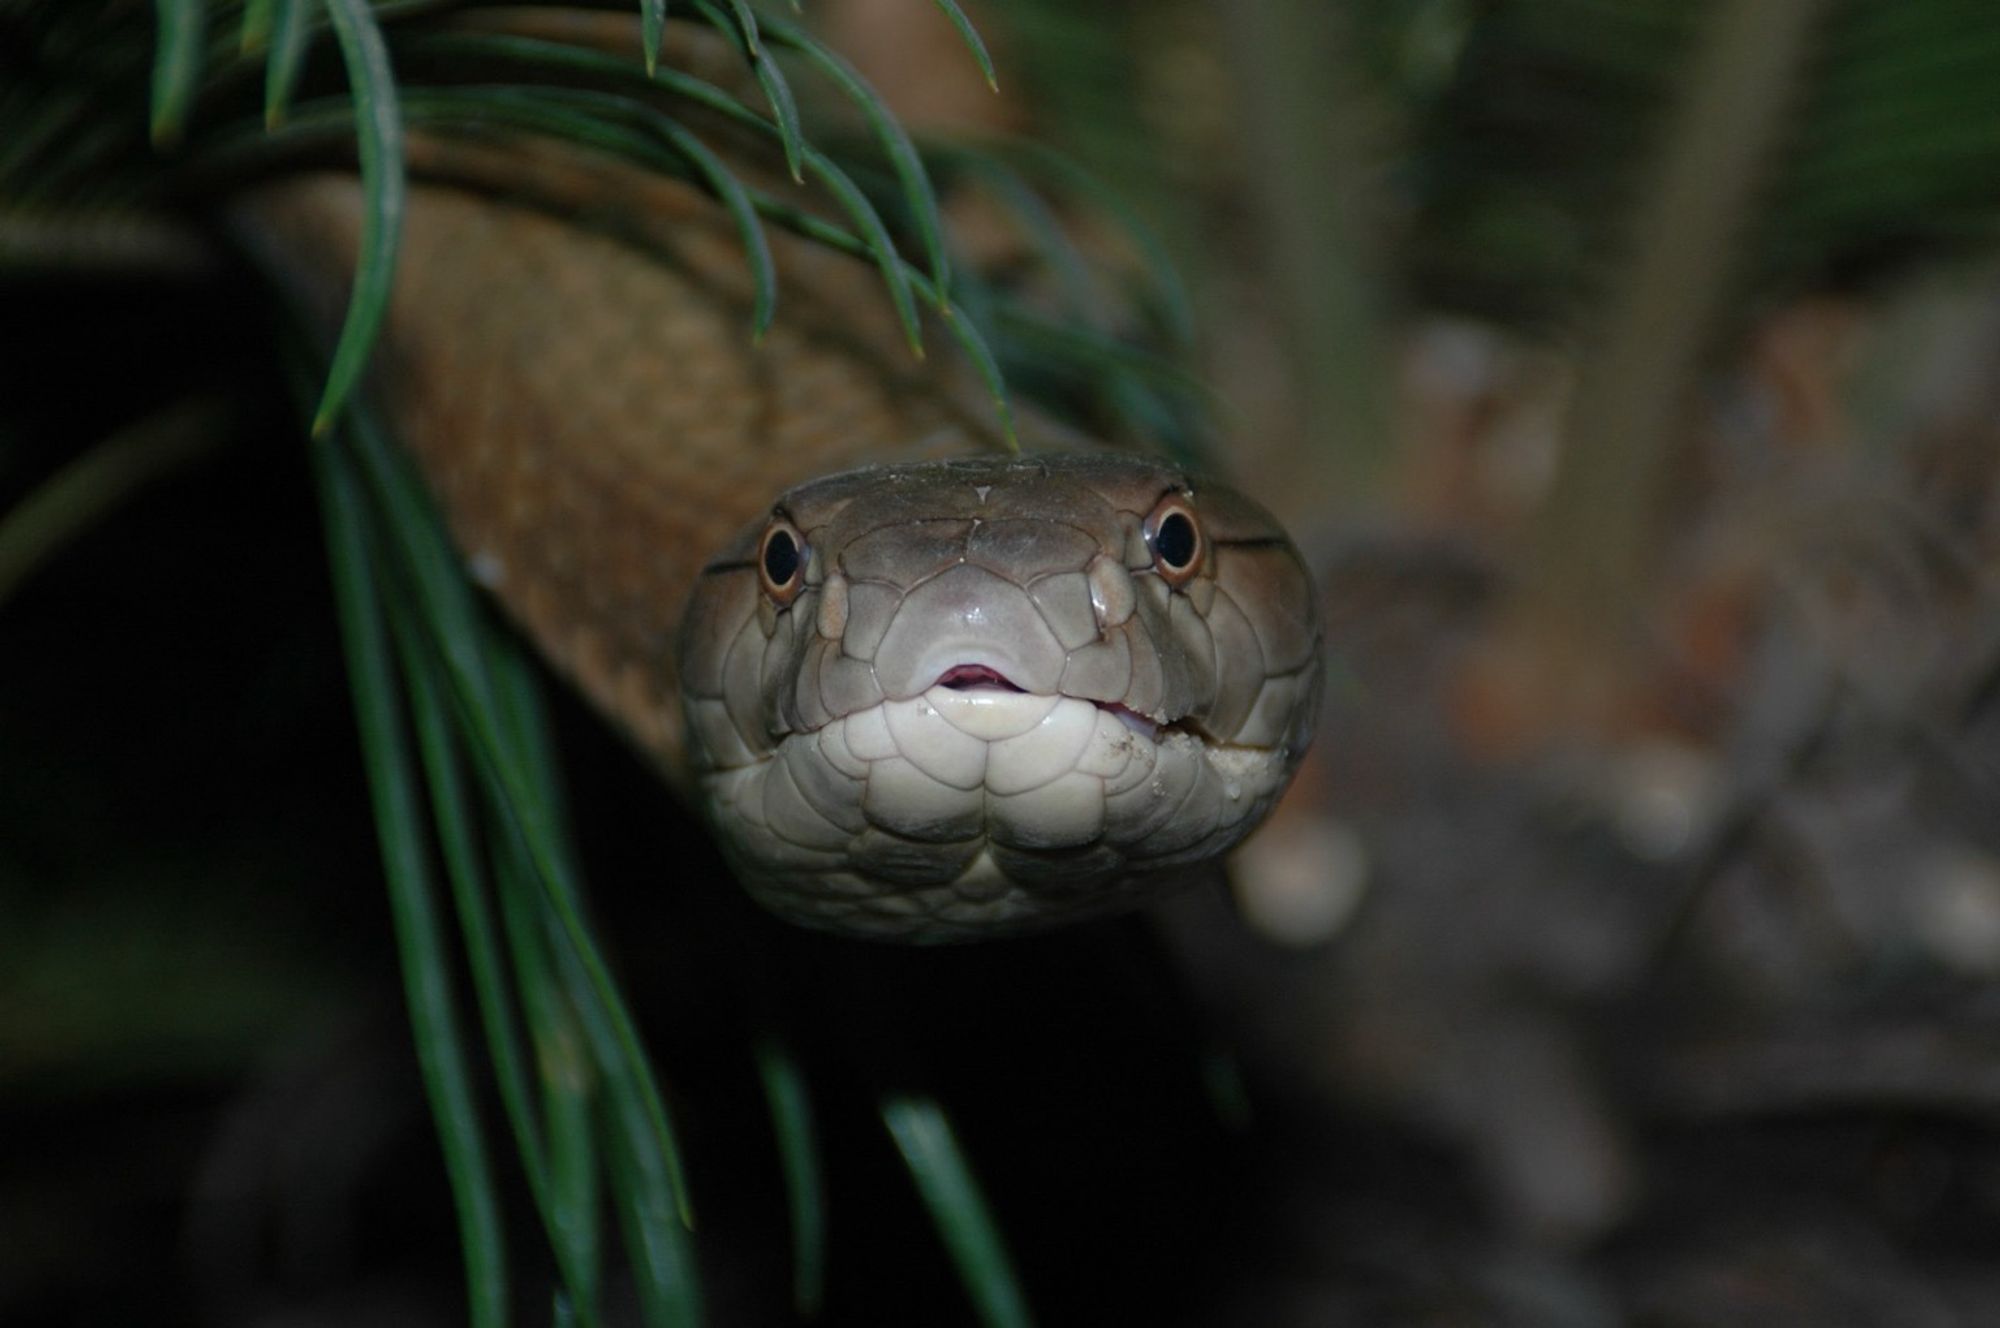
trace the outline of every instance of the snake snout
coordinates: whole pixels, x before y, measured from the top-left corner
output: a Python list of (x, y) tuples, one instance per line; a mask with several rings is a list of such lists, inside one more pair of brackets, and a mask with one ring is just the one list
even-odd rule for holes
[(919, 584), (904, 596), (873, 655), (874, 674), (885, 697), (902, 700), (920, 695), (953, 674), (996, 677), (1017, 690), (1047, 695), (1058, 691), (1066, 659), (1064, 645), (1038, 611), (1030, 593), (1014, 582), (983, 567), (960, 563)]

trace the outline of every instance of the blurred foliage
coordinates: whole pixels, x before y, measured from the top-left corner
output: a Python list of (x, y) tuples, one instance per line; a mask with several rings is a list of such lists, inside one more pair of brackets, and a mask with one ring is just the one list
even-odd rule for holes
[[(1421, 295), (1442, 305), (1513, 320), (1544, 321), (1567, 313), (1617, 251), (1619, 222), (1635, 205), (1635, 174), (1646, 166), (1656, 119), (1709, 6), (1666, 0), (1538, 0), (1528, 3), (1370, 6), (1405, 43), (1454, 10), (1457, 52), (1448, 77), (1410, 81), (1412, 125), (1406, 187), (1416, 221), (1411, 238), (1412, 271)], [(1995, 81), (2000, 78), (2000, 25), (1978, 0), (1930, 0), (1916, 4), (1839, 0), (1824, 19), (1783, 146), (1775, 158), (1759, 216), (1747, 219), (1746, 284), (1753, 299), (1875, 280), (1988, 245), (2000, 234), (2000, 125), (1993, 114)]]
[[(1412, 303), (1538, 327), (1567, 326), (1617, 252), (1640, 172), (1650, 163), (1663, 107), (1678, 91), (1691, 45), (1715, 0), (1353, 0), (1337, 7), (1345, 39), (1337, 51), (1312, 35), (1318, 19), (1295, 20), (1330, 82), (1354, 89), (1362, 137), (1376, 150), (1366, 174), (1341, 178), (1338, 188), (1366, 195), (1396, 257), (1396, 284)], [(2000, 77), (2000, 26), (1981, 0), (1835, 0), (1822, 26), (1783, 150), (1777, 156), (1747, 252), (1748, 289), (1755, 298), (1865, 281), (1989, 246), (2000, 233), (2000, 135), (1992, 91)], [(1156, 216), (1175, 213), (1173, 179), (1203, 181), (1199, 200), (1230, 200), (1232, 179), (1253, 156), (1185, 155), (1230, 134), (1232, 89), (1215, 38), (1244, 21), (1234, 5), (1113, 3), (1089, 7), (1031, 2), (1006, 7), (1037, 113), (1082, 156), (1143, 196)], [(1276, 4), (1278, 15), (1314, 9)]]

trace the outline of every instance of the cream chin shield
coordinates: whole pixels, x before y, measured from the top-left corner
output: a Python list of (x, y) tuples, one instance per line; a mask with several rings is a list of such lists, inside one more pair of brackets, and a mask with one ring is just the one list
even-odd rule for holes
[(837, 932), (923, 941), (961, 940), (1025, 931), (1131, 906), (1181, 883), (1252, 830), (1288, 782), (1313, 734), (1321, 643), (1310, 578), (1281, 528), (1249, 499), (1161, 463), (1118, 455), (1081, 454), (879, 466), (794, 488), (701, 574), (681, 630), (682, 687), (698, 794), (744, 884), (766, 907), (794, 921)]

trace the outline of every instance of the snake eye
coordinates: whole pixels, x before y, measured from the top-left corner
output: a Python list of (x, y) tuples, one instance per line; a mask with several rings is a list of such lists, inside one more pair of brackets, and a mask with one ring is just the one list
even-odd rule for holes
[(780, 606), (789, 605), (803, 588), (806, 551), (803, 538), (797, 529), (782, 518), (774, 518), (762, 537), (758, 559), (759, 578), (763, 591)]
[(1200, 526), (1190, 503), (1183, 494), (1169, 494), (1160, 502), (1144, 522), (1144, 533), (1156, 570), (1171, 586), (1178, 587), (1193, 579), (1203, 561), (1205, 545)]

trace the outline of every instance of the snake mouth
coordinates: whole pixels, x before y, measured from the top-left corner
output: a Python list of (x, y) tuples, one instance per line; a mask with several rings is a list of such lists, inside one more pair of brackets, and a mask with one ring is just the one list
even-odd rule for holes
[[(945, 670), (930, 687), (959, 692), (986, 692), (1004, 694), (1028, 694), (1028, 690), (1016, 683), (999, 670), (983, 664), (960, 664)], [(1157, 721), (1121, 703), (1090, 698), (1075, 698), (1088, 700), (1100, 710), (1117, 718), (1130, 730), (1149, 741), (1157, 741), (1161, 732), (1194, 732), (1197, 737), (1202, 736), (1184, 721)]]
[(958, 665), (946, 670), (931, 686), (958, 691), (989, 689), (1017, 693), (1027, 691), (997, 670), (985, 665)]

